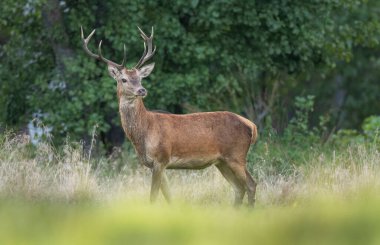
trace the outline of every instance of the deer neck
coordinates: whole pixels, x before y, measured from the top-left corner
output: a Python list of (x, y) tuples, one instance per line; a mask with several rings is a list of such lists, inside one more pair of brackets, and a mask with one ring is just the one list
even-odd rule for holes
[(121, 96), (119, 99), (119, 111), (120, 113), (122, 126), (126, 134), (129, 139), (134, 145), (136, 149), (139, 153), (142, 153), (143, 149), (144, 142), (148, 125), (148, 113), (144, 105), (142, 98), (140, 97), (132, 99), (125, 97)]

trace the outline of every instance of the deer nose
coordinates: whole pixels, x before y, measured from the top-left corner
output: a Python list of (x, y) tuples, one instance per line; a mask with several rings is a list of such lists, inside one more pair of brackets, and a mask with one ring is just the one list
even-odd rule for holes
[(137, 92), (139, 96), (145, 96), (147, 94), (147, 90), (144, 88), (142, 88), (137, 91)]

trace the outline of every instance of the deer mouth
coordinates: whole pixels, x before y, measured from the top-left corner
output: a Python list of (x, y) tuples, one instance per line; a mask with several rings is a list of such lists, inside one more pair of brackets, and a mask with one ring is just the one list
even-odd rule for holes
[(143, 94), (135, 94), (129, 97), (132, 99), (135, 99), (140, 98), (138, 97), (145, 98), (147, 95), (147, 93)]

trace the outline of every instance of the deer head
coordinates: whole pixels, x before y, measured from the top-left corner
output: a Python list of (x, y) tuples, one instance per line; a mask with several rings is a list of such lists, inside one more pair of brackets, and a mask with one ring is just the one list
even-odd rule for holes
[(152, 45), (153, 37), (154, 33), (153, 26), (152, 29), (151, 36), (149, 37), (138, 27), (142, 38), (144, 39), (144, 52), (142, 56), (139, 61), (133, 68), (129, 69), (124, 66), (126, 59), (126, 49), (124, 44), (124, 54), (122, 63), (118, 64), (103, 57), (101, 49), (102, 41), (99, 42), (98, 50), (98, 54), (95, 54), (88, 49), (87, 45), (93, 35), (94, 35), (95, 31), (94, 29), (87, 38), (84, 38), (83, 28), (81, 26), (81, 36), (83, 43), (83, 47), (88, 55), (107, 64), (108, 70), (111, 77), (117, 81), (117, 89), (119, 97), (122, 97), (129, 100), (134, 100), (139, 97), (144, 97), (147, 95), (147, 91), (141, 84), (141, 80), (149, 75), (152, 71), (154, 67), (154, 63), (143, 66), (142, 65), (152, 57), (156, 51), (156, 47)]

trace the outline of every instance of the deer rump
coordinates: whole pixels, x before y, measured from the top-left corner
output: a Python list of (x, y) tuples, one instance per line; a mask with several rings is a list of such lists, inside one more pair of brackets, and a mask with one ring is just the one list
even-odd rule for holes
[(248, 120), (240, 116), (230, 112), (207, 112), (182, 115), (155, 113), (151, 112), (148, 118), (148, 126), (145, 137), (146, 137), (145, 148), (146, 158), (149, 163), (158, 162), (164, 164), (170, 169), (201, 169), (222, 161), (237, 160), (244, 160), (249, 149), (251, 143), (254, 143), (257, 134), (255, 125)]

